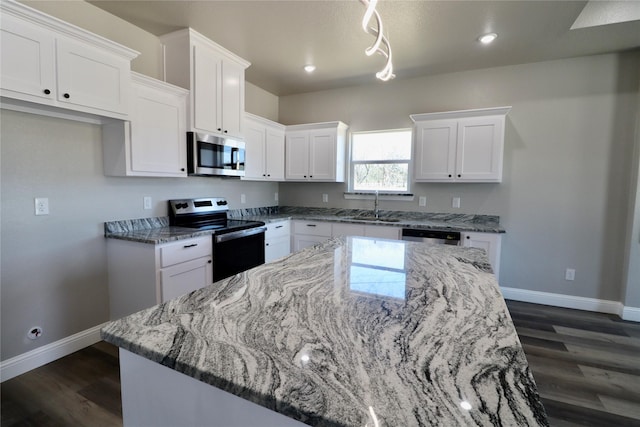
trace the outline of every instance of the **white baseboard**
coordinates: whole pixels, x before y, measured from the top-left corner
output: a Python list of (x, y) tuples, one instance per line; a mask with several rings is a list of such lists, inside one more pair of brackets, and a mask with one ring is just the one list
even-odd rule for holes
[(623, 308), (622, 319), (631, 321), (640, 322), (640, 308), (636, 307), (632, 307), (626, 306)]
[(529, 290), (515, 288), (501, 287), (502, 294), (505, 299), (560, 307), (612, 314), (616, 314), (625, 320), (640, 322), (640, 308), (624, 306), (621, 302), (574, 296)]
[(68, 355), (74, 352), (94, 344), (100, 341), (100, 330), (105, 324), (101, 324), (92, 328), (82, 331), (73, 335), (22, 354), (0, 362), (0, 383), (5, 381)]

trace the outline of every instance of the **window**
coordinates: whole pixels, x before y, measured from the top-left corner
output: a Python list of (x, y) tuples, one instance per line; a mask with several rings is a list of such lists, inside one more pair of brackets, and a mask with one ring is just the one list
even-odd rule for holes
[(349, 192), (372, 192), (376, 190), (392, 193), (410, 193), (410, 183), (409, 174), (411, 158), (411, 147), (412, 133), (410, 129), (392, 130), (368, 132), (355, 132), (351, 134), (351, 156), (349, 186)]

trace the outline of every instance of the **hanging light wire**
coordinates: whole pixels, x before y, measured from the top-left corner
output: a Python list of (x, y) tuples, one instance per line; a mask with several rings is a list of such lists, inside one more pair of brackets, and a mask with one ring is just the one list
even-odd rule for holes
[[(385, 67), (375, 75), (377, 78), (383, 81), (387, 81), (394, 78), (392, 60), (392, 54), (390, 44), (388, 40), (384, 35), (382, 21), (379, 14), (376, 10), (377, 0), (359, 0), (367, 8), (363, 17), (362, 27), (365, 32), (376, 37), (375, 43), (365, 50), (365, 55), (370, 56), (377, 52), (384, 56), (387, 60)], [(376, 23), (376, 27), (370, 26), (369, 23), (372, 17), (375, 17)]]

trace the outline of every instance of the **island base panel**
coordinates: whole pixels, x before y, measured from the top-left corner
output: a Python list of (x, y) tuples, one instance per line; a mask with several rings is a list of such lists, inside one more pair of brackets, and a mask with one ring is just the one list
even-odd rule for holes
[(244, 427), (251, 426), (272, 427), (303, 427), (305, 424), (197, 380), (121, 348), (120, 358), (123, 422), (124, 427), (142, 426), (171, 427), (179, 426)]

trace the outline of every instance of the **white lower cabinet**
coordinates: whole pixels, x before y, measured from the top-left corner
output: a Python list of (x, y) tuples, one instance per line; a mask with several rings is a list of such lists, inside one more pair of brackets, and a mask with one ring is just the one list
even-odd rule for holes
[(109, 283), (110, 319), (116, 319), (169, 300), (213, 283), (212, 247), (212, 236), (204, 236), (194, 238), (156, 245), (116, 239), (107, 239), (107, 259)]
[(288, 255), (291, 253), (290, 220), (285, 220), (266, 224), (267, 229), (265, 233), (265, 262), (270, 262)]
[(328, 222), (316, 221), (303, 221), (297, 220), (292, 223), (293, 228), (292, 237), (292, 245), (294, 251), (298, 251), (321, 242), (323, 242), (332, 237), (332, 224)]
[(497, 233), (467, 232), (463, 232), (461, 235), (462, 246), (467, 247), (480, 248), (486, 251), (497, 281), (499, 281), (500, 262), (501, 250), (501, 234)]

